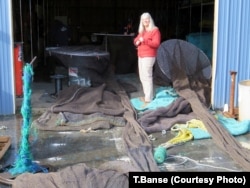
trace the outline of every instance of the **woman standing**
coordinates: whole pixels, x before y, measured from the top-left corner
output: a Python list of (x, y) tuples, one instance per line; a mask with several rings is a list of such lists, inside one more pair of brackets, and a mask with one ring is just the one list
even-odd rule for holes
[(138, 35), (135, 37), (134, 42), (135, 46), (137, 46), (138, 63), (139, 77), (142, 84), (144, 95), (144, 97), (140, 99), (146, 103), (150, 103), (153, 99), (154, 98), (153, 77), (153, 67), (155, 63), (156, 58), (157, 50), (160, 45), (161, 39), (161, 35), (159, 29), (155, 26), (154, 21), (150, 14), (146, 12), (142, 14), (140, 18), (140, 22), (138, 31)]

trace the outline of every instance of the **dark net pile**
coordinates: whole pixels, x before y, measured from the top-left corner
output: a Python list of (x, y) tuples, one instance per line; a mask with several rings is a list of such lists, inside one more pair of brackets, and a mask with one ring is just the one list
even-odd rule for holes
[(174, 39), (163, 42), (161, 45), (157, 55), (159, 67), (162, 72), (162, 75), (165, 75), (166, 79), (171, 80), (173, 86), (179, 95), (185, 99), (190, 103), (192, 110), (200, 120), (204, 123), (214, 142), (245, 170), (248, 171), (250, 170), (250, 151), (243, 147), (241, 145), (216, 119), (210, 112), (209, 114), (208, 108), (210, 105), (210, 96), (211, 92), (210, 85), (210, 74), (211, 66), (208, 59), (203, 52), (191, 44), (185, 41)]
[[(112, 72), (106, 82), (107, 85), (112, 87), (116, 94), (121, 97), (121, 102), (125, 110), (122, 116), (126, 119), (126, 124), (123, 131), (123, 141), (127, 155), (130, 159), (130, 162), (119, 161), (107, 162), (103, 164), (98, 168), (91, 168), (83, 164), (78, 164), (67, 167), (56, 172), (31, 174), (25, 173), (18, 176), (13, 182), (13, 188), (54, 188), (58, 187), (63, 188), (80, 188), (84, 187), (91, 188), (109, 188), (128, 187), (128, 176), (130, 171), (160, 171), (153, 157), (153, 147), (146, 132), (138, 122), (136, 113), (131, 105), (127, 92), (114, 80)], [(250, 152), (242, 147), (218, 122), (207, 110), (210, 105), (211, 81), (211, 64), (207, 57), (202, 52), (192, 45), (184, 41), (172, 39), (162, 43), (158, 51), (157, 58), (157, 68), (155, 71), (161, 75), (161, 82), (167, 85), (171, 84), (182, 98), (191, 106), (193, 112), (205, 125), (215, 143), (234, 160), (241, 165), (244, 170), (250, 171)]]
[[(118, 161), (114, 161), (106, 162), (97, 168), (89, 168), (86, 164), (82, 163), (70, 166), (55, 172), (43, 173), (25, 173), (16, 177), (12, 183), (13, 188), (45, 188), (57, 188), (55, 187), (66, 188), (70, 187), (75, 188), (89, 187), (87, 188), (109, 188), (128, 187), (128, 176), (130, 171), (159, 171), (158, 167), (153, 156), (153, 149), (152, 144), (148, 136), (136, 120), (136, 113), (131, 105), (127, 92), (124, 89), (113, 77), (114, 76), (111, 70), (106, 82), (107, 88), (111, 87), (114, 94), (109, 92), (104, 95), (108, 98), (113, 97), (117, 98), (115, 95), (119, 96), (121, 104), (117, 106), (116, 100), (108, 100), (112, 102), (106, 105), (105, 101), (100, 109), (105, 115), (108, 107), (112, 110), (108, 110), (109, 116), (113, 115), (116, 116), (121, 114), (122, 110), (114, 110), (115, 107), (123, 106), (123, 113), (122, 117), (127, 121), (122, 134), (125, 151), (130, 159), (130, 162)], [(63, 106), (56, 104), (52, 106), (53, 110), (57, 110), (58, 107), (66, 109), (73, 109), (72, 107), (73, 103), (68, 103), (69, 106), (65, 104), (68, 100), (63, 100), (64, 105)], [(91, 106), (84, 110), (96, 111), (99, 105), (94, 105), (90, 110)], [(90, 87), (90, 91), (82, 89), (81, 92), (89, 92), (94, 89)], [(75, 96), (77, 100), (82, 99)], [(73, 99), (69, 95), (68, 99)], [(97, 89), (103, 86), (101, 84)], [(66, 97), (67, 93), (62, 98)], [(114, 103), (114, 105), (110, 104)]]

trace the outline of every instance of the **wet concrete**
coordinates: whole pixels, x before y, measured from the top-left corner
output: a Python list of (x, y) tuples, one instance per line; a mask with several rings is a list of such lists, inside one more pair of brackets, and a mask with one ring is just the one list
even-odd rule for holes
[[(65, 131), (65, 132), (33, 130), (30, 133), (30, 143), (31, 151), (34, 161), (43, 165), (50, 165), (57, 169), (78, 163), (85, 163), (91, 167), (97, 167), (101, 164), (107, 161), (120, 160), (129, 160), (123, 148), (122, 135), (123, 127), (114, 127), (107, 130), (98, 130), (85, 133), (78, 131)], [(163, 171), (242, 171), (241, 167), (236, 164), (227, 154), (218, 148), (212, 139), (203, 139), (201, 140), (193, 140), (171, 148), (167, 149), (167, 157), (164, 163), (158, 166)], [(17, 108), (17, 115), (0, 116), (0, 135), (11, 136), (11, 145), (0, 161), (1, 168), (2, 167), (14, 164), (19, 147), (22, 124), (22, 117), (19, 112), (22, 102), (22, 98), (16, 98)], [(33, 114), (32, 118), (35, 119), (41, 115), (46, 109), (52, 105), (55, 100), (51, 95), (55, 90), (53, 82), (34, 82), (32, 86), (32, 110)], [(166, 142), (175, 136), (172, 132), (167, 131), (165, 135), (161, 132), (152, 134), (152, 144), (156, 147), (161, 144)], [(127, 76), (123, 75), (116, 78), (127, 80), (129, 78), (132, 82), (139, 90), (130, 94), (130, 98), (141, 96), (141, 87), (136, 74)], [(236, 137), (245, 147), (250, 148), (250, 134), (247, 134)], [(65, 80), (63, 87), (67, 87), (67, 81)], [(10, 187), (9, 185), (0, 185), (0, 187)]]

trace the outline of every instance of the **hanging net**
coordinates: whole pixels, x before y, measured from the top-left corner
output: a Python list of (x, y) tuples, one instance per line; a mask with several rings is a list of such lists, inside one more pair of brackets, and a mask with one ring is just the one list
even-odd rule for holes
[(210, 104), (210, 100), (211, 72), (211, 63), (209, 59), (203, 51), (192, 44), (186, 41), (178, 39), (171, 39), (162, 43), (159, 48), (157, 54), (157, 61), (156, 72), (164, 81), (166, 85), (172, 84), (173, 80), (179, 79), (180, 72), (186, 73), (185, 74), (189, 80), (190, 86), (193, 90), (197, 92), (203, 102), (208, 105)]
[(21, 174), (25, 172), (35, 173), (39, 171), (42, 171), (47, 172), (47, 169), (44, 168), (33, 162), (32, 155), (30, 149), (29, 139), (30, 127), (32, 120), (31, 96), (32, 90), (31, 91), (31, 86), (33, 75), (33, 69), (31, 64), (26, 64), (23, 69), (23, 94), (24, 92), (21, 110), (21, 113), (23, 118), (23, 122), (21, 132), (21, 138), (19, 150), (16, 160), (13, 166), (13, 168), (10, 168), (9, 171), (12, 175), (16, 175)]

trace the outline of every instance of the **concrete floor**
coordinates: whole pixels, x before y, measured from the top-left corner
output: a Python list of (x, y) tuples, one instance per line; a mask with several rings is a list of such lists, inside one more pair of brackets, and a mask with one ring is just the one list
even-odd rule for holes
[[(30, 143), (32, 154), (34, 161), (40, 164), (52, 165), (55, 169), (59, 169), (71, 165), (78, 163), (85, 163), (91, 167), (97, 167), (105, 161), (122, 160), (129, 160), (124, 152), (122, 144), (122, 127), (115, 127), (108, 130), (99, 130), (84, 134), (77, 131), (60, 132), (50, 131), (38, 131), (36, 135), (31, 133)], [(167, 149), (167, 158), (164, 164), (158, 165), (162, 171), (242, 171), (241, 167), (236, 164), (225, 152), (221, 151), (211, 139), (205, 139), (201, 140), (196, 140), (187, 142), (181, 145)], [(10, 147), (0, 161), (1, 168), (2, 167), (14, 164), (15, 158), (18, 151), (22, 126), (22, 117), (18, 111), (16, 115), (4, 116), (0, 116), (0, 135), (10, 136), (12, 138)], [(32, 105), (33, 119), (38, 118), (46, 109), (52, 105), (55, 100), (49, 95), (55, 91), (54, 83), (52, 82), (34, 82), (32, 86)], [(162, 134), (161, 132), (152, 134), (153, 139), (152, 141), (154, 146), (164, 143), (173, 137), (173, 133), (169, 132)], [(139, 91), (130, 94), (130, 98), (136, 97), (141, 95), (141, 86), (135, 73), (129, 76), (135, 86), (139, 88)], [(246, 145), (250, 143), (250, 134), (238, 136), (237, 140)], [(19, 110), (22, 103), (22, 98), (16, 98), (17, 108)], [(121, 79), (128, 79), (128, 76), (117, 76)], [(1, 188), (12, 186), (0, 184)], [(63, 87), (67, 87), (67, 82), (65, 82)]]

